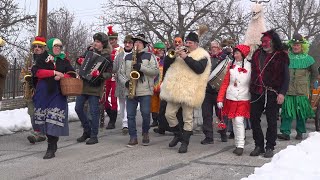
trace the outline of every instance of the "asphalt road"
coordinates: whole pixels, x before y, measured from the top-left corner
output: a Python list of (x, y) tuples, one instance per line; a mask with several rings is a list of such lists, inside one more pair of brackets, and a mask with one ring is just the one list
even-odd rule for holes
[[(200, 142), (204, 137), (200, 131), (191, 137), (188, 153), (184, 154), (177, 153), (179, 146), (172, 148), (168, 148), (168, 143), (172, 138), (172, 134), (161, 135), (155, 134), (151, 129), (150, 134), (151, 141), (150, 146), (145, 146), (139, 145), (133, 148), (126, 147), (130, 137), (121, 135), (121, 126), (119, 120), (117, 123), (117, 128), (113, 130), (109, 130), (101, 129), (99, 136), (99, 144), (89, 146), (83, 143), (77, 143), (75, 139), (83, 133), (79, 121), (70, 123), (70, 136), (66, 137), (61, 137), (58, 143), (59, 148), (56, 154), (56, 158), (49, 160), (43, 160), (47, 144), (44, 142), (33, 145), (29, 144), (26, 138), (30, 132), (19, 132), (15, 134), (0, 137), (0, 179), (4, 180), (21, 179), (31, 180), (36, 179), (57, 179), (61, 180), (68, 179), (137, 179), (163, 179), (167, 180), (174, 179), (202, 179), (227, 180), (240, 179), (253, 173), (255, 167), (259, 167), (271, 160), (261, 157), (250, 157), (249, 154), (254, 148), (254, 144), (251, 131), (246, 131), (246, 144), (243, 156), (235, 156), (232, 152), (234, 148), (234, 141), (220, 142), (219, 134), (215, 134), (215, 143), (211, 145), (201, 145)], [(276, 153), (290, 144), (295, 144), (300, 141), (295, 140), (289, 141), (277, 141)], [(309, 132), (314, 130), (313, 121), (307, 124)], [(139, 115), (138, 126), (139, 136), (141, 133), (141, 118)], [(266, 127), (265, 118), (263, 116), (263, 126)], [(295, 133), (293, 129), (292, 139), (294, 139)], [(138, 142), (141, 143), (141, 135)]]

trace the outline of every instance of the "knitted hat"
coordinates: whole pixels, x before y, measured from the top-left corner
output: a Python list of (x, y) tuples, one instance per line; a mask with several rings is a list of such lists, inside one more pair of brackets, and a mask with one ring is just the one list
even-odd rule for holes
[[(33, 40), (32, 45), (38, 44), (39, 45), (46, 46), (46, 39), (45, 38), (40, 36), (36, 36), (34, 42)], [(61, 44), (62, 46), (62, 43)]]
[(118, 37), (118, 33), (114, 32), (113, 30), (113, 26), (109, 26), (107, 27), (108, 29), (108, 33), (109, 39), (117, 39)]
[(236, 46), (235, 49), (235, 50), (239, 50), (244, 57), (245, 59), (247, 57), (250, 52), (250, 47), (246, 45), (242, 44), (240, 44)]
[(138, 35), (132, 38), (132, 39), (134, 42), (139, 41), (143, 42), (143, 43), (145, 47), (148, 43), (145, 38), (145, 35), (143, 34), (138, 34)]
[(131, 35), (127, 35), (126, 37), (125, 35), (124, 42), (133, 42), (132, 38), (134, 37)]
[(154, 44), (154, 48), (157, 49), (165, 49), (165, 44), (162, 42), (158, 42)]
[(199, 43), (199, 39), (198, 35), (194, 32), (190, 32), (187, 36), (185, 40), (186, 41), (191, 41)]
[(3, 47), (6, 43), (7, 42), (0, 37), (0, 47)]
[(95, 34), (94, 33), (93, 38), (94, 40), (98, 40), (99, 41), (103, 44), (103, 48), (106, 48), (108, 45), (108, 39), (109, 39), (108, 35), (102, 32), (99, 32)]

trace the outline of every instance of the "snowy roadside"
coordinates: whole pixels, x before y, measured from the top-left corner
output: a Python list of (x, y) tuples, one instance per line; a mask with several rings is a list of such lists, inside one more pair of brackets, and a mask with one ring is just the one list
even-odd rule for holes
[(319, 180), (320, 178), (320, 142), (320, 133), (316, 132), (311, 132), (313, 133), (309, 133), (309, 137), (307, 139), (296, 145), (290, 145), (285, 149), (274, 155), (271, 162), (265, 164), (259, 168), (255, 168), (254, 174), (242, 179), (243, 180), (300, 180), (304, 179), (309, 180)]
[[(16, 132), (26, 130), (30, 130), (31, 128), (31, 124), (30, 117), (27, 112), (27, 108), (20, 108), (22, 109), (17, 109), (4, 111), (0, 111), (0, 135), (3, 135), (12, 134)], [(71, 102), (70, 104), (69, 102), (69, 121), (73, 121), (78, 120), (77, 114), (76, 113), (74, 109), (75, 109), (75, 102)]]

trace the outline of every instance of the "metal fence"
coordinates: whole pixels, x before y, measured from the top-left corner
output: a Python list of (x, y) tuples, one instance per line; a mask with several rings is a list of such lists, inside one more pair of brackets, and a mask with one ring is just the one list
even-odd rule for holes
[(10, 64), (9, 67), (9, 71), (6, 78), (4, 91), (3, 94), (3, 98), (6, 99), (12, 99), (21, 98), (23, 95), (23, 90), (22, 83), (20, 78), (21, 68), (22, 68), (21, 65), (17, 64), (17, 60), (15, 58), (13, 64)]

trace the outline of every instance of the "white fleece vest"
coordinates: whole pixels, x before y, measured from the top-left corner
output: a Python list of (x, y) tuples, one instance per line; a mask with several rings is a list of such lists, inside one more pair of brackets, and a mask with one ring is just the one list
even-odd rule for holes
[(201, 74), (196, 74), (185, 62), (182, 58), (178, 57), (176, 58), (174, 63), (168, 69), (162, 84), (161, 87), (160, 97), (165, 100), (169, 102), (179, 103), (183, 103), (188, 105), (192, 107), (200, 107), (204, 99), (206, 86), (207, 86), (208, 78), (210, 73), (211, 65), (210, 56), (207, 51), (200, 47), (195, 50), (191, 52), (188, 56), (192, 57), (194, 60), (198, 61), (204, 58), (208, 58), (207, 65), (205, 71)]

